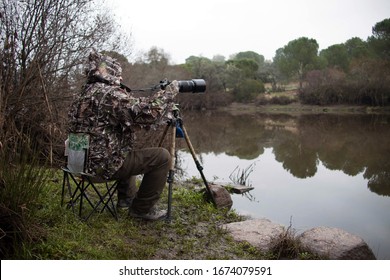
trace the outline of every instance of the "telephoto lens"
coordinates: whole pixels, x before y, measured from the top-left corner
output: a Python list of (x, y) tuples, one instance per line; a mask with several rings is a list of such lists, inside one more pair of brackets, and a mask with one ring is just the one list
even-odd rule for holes
[(182, 93), (188, 92), (193, 93), (202, 93), (206, 91), (206, 84), (205, 80), (201, 79), (192, 79), (190, 80), (184, 80), (178, 81), (179, 87), (179, 92)]

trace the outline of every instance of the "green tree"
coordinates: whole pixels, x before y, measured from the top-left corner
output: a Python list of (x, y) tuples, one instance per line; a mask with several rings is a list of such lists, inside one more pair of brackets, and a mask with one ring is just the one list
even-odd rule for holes
[(232, 56), (230, 60), (227, 62), (232, 63), (234, 63), (236, 67), (242, 70), (243, 72), (244, 77), (257, 80), (260, 79), (264, 82), (264, 73), (265, 61), (264, 56), (257, 53), (253, 51), (246, 51), (244, 52), (240, 52)]
[(345, 46), (347, 50), (348, 55), (351, 60), (356, 59), (360, 59), (368, 56), (369, 55), (369, 51), (367, 42), (366, 42), (361, 39), (357, 37), (353, 37), (345, 42)]
[(238, 60), (243, 59), (247, 59), (255, 61), (258, 65), (260, 68), (264, 63), (265, 59), (264, 56), (257, 53), (253, 51), (244, 51), (246, 52), (241, 52), (237, 53), (234, 57), (234, 59)]
[(204, 74), (205, 70), (205, 69), (209, 63), (211, 63), (210, 59), (206, 58), (207, 57), (189, 56), (185, 61), (185, 67), (189, 69), (193, 75), (197, 77), (198, 78), (202, 78)]
[(304, 37), (302, 37), (295, 40), (291, 41), (285, 46), (277, 50), (274, 58), (274, 62), (278, 68), (280, 72), (284, 74), (287, 78), (291, 78), (298, 77), (300, 84), (300, 88), (302, 88), (302, 83), (305, 75), (309, 70), (313, 69), (318, 62), (318, 51), (319, 45), (315, 39), (311, 39)]
[(255, 60), (251, 59), (244, 58), (242, 59), (238, 59), (230, 60), (226, 63), (231, 64), (233, 64), (236, 68), (240, 69), (244, 78), (256, 79), (257, 77), (257, 72), (259, 68), (259, 65)]
[(244, 77), (241, 70), (232, 63), (226, 63), (226, 67), (224, 76), (226, 91), (235, 91), (237, 88), (240, 82), (241, 81), (245, 78)]
[(389, 59), (390, 59), (390, 18), (389, 18), (377, 23), (376, 23), (372, 30), (373, 34), (373, 35), (368, 38), (368, 42), (371, 47), (374, 51), (380, 58)]
[(338, 44), (330, 46), (326, 49), (321, 51), (320, 53), (320, 57), (324, 58), (326, 60), (328, 68), (329, 67), (338, 68), (346, 72), (348, 71), (349, 63), (349, 59), (348, 50), (344, 44)]
[(226, 83), (229, 89), (231, 89), (234, 96), (235, 100), (240, 101), (249, 101), (253, 99), (258, 93), (264, 92), (264, 86), (260, 78), (260, 74), (259, 69), (264, 63), (264, 57), (252, 51), (248, 51), (244, 52), (240, 52), (232, 56), (230, 60), (226, 62)]

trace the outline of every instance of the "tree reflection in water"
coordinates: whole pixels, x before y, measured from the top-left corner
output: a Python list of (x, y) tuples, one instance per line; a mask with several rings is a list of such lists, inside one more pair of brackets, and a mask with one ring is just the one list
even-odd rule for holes
[[(229, 174), (238, 166), (243, 169), (256, 161), (256, 166), (248, 178), (253, 184), (254, 190), (250, 192), (251, 197), (233, 196), (233, 207), (242, 214), (254, 217), (265, 217), (287, 226), (292, 216), (294, 220), (293, 226), (302, 229), (317, 226), (339, 227), (358, 235), (367, 241), (379, 258), (390, 259), (390, 222), (388, 215), (390, 208), (390, 115), (335, 115), (327, 114), (294, 116), (290, 115), (260, 114), (232, 115), (225, 112), (211, 112), (206, 113), (184, 112), (182, 116), (193, 145), (202, 162), (206, 176), (213, 176), (223, 181), (229, 178)], [(190, 170), (194, 165), (185, 152), (180, 152), (180, 164), (195, 176), (199, 175), (195, 169)], [(178, 140), (178, 149), (187, 147)]]
[(264, 153), (264, 148), (272, 148), (276, 160), (282, 164), (284, 169), (297, 178), (307, 178), (315, 175), (320, 161), (328, 170), (340, 170), (349, 175), (354, 176), (363, 172), (364, 178), (368, 179), (368, 188), (379, 195), (390, 196), (390, 147), (389, 143), (390, 135), (390, 115), (345, 115), (323, 114), (316, 115), (310, 114), (295, 116), (284, 114), (277, 115), (273, 114), (233, 115), (227, 113), (210, 111), (206, 113), (188, 112), (183, 113), (186, 128), (190, 135), (192, 143), (197, 153), (223, 153), (243, 159), (255, 159)]

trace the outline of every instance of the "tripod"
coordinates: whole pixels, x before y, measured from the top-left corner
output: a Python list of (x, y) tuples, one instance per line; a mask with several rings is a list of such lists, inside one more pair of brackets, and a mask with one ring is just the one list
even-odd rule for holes
[(185, 128), (182, 120), (179, 115), (179, 109), (173, 111), (174, 119), (170, 120), (167, 125), (164, 131), (161, 139), (159, 143), (159, 147), (161, 147), (167, 134), (169, 130), (171, 130), (170, 141), (170, 145), (171, 163), (167, 181), (168, 185), (168, 202), (167, 221), (171, 221), (172, 201), (172, 185), (174, 180), (175, 168), (175, 150), (176, 138), (184, 138), (186, 142), (191, 154), (193, 159), (205, 185), (207, 193), (211, 199), (214, 205), (216, 205), (215, 197), (209, 186), (207, 181), (203, 173), (203, 168), (196, 156), (195, 152), (187, 132)]

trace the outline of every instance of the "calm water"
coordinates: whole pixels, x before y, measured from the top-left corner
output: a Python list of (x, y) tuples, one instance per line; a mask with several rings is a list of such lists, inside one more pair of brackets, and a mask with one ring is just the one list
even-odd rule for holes
[[(286, 226), (292, 225), (299, 233), (316, 226), (338, 227), (361, 237), (369, 244), (378, 259), (390, 259), (390, 115), (305, 115), (301, 116), (256, 114), (252, 115), (236, 116), (220, 112), (209, 112), (205, 113), (183, 113), (183, 119), (192, 143), (204, 169), (204, 173), (208, 181), (230, 182), (245, 170), (248, 174), (247, 183), (255, 189), (245, 195), (233, 195), (233, 207), (237, 212), (257, 218), (264, 217)], [(188, 177), (200, 177), (193, 160), (187, 150), (184, 142), (179, 141), (179, 163)]]

